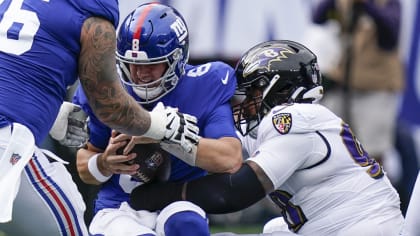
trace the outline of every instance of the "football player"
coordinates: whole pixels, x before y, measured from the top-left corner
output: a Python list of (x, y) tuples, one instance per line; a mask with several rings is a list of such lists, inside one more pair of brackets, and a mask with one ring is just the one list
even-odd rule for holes
[(236, 68), (237, 92), (246, 98), (233, 108), (236, 126), (247, 140), (252, 132), (256, 133), (255, 143), (243, 142), (243, 146), (251, 155), (236, 173), (215, 174), (182, 183), (161, 183), (153, 185), (142, 185), (133, 190), (131, 197), (131, 206), (135, 209), (158, 210), (172, 202), (180, 200), (190, 201), (199, 206), (208, 213), (228, 213), (243, 209), (268, 196), (282, 211), (283, 217), (291, 231), (300, 235), (398, 235), (403, 223), (399, 197), (380, 165), (370, 157), (347, 124), (325, 107), (317, 103), (324, 94), (316, 56), (306, 47), (296, 42), (284, 40), (275, 40), (258, 44), (242, 56)]
[[(232, 67), (219, 61), (194, 66), (187, 64), (189, 53), (189, 38), (187, 26), (181, 14), (172, 7), (157, 3), (148, 3), (139, 6), (126, 17), (117, 33), (117, 46), (116, 57), (122, 83), (133, 98), (140, 104), (150, 110), (160, 109), (163, 105), (172, 107), (178, 111), (194, 115), (198, 120), (197, 124), (200, 130), (198, 145), (192, 146), (190, 152), (185, 152), (166, 142), (161, 143), (162, 148), (175, 155), (171, 156), (171, 173), (169, 178), (171, 182), (185, 181), (206, 175), (207, 171), (211, 172), (232, 173), (241, 167), (242, 160), (241, 145), (235, 130), (230, 102), (235, 90), (236, 80)], [(90, 226), (90, 233), (109, 235), (142, 235), (146, 234), (173, 235), (209, 235), (206, 215), (200, 208), (188, 202), (182, 202), (169, 206), (159, 214), (157, 222), (154, 224), (153, 213), (137, 212), (131, 209), (127, 203), (132, 189), (143, 183), (132, 177), (139, 167), (137, 164), (127, 165), (122, 163), (135, 158), (135, 154), (123, 155), (116, 155), (116, 150), (126, 144), (117, 140), (121, 136), (112, 136), (111, 128), (99, 120), (92, 112), (83, 90), (79, 88), (75, 93), (74, 102), (87, 112), (90, 118), (88, 125), (90, 132), (90, 138), (86, 148), (77, 151), (77, 166), (80, 177), (85, 183), (101, 185), (95, 204), (95, 215)], [(114, 116), (120, 116), (117, 110)]]
[[(119, 81), (115, 64), (116, 27), (119, 21), (118, 1), (49, 1), (10, 0), (0, 2), (0, 185), (0, 230), (10, 235), (88, 235), (83, 215), (85, 206), (70, 175), (60, 161), (50, 153), (50, 159), (38, 148), (52, 126), (66, 94), (66, 88), (71, 85), (79, 78), (92, 110), (102, 122), (119, 131), (134, 135), (144, 135), (156, 139), (168, 139), (180, 143), (176, 138), (183, 136), (184, 117), (172, 110), (159, 110), (150, 115), (128, 95)], [(168, 113), (174, 117), (175, 125), (167, 126), (167, 117)]]

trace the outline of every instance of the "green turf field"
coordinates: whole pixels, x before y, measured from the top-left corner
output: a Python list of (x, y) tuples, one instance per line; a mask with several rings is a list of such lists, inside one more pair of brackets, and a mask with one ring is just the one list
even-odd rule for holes
[(212, 226), (210, 227), (211, 233), (227, 232), (231, 232), (240, 234), (244, 234), (261, 233), (262, 231), (262, 226), (260, 225), (245, 225), (239, 226), (241, 225), (236, 225), (234, 226)]

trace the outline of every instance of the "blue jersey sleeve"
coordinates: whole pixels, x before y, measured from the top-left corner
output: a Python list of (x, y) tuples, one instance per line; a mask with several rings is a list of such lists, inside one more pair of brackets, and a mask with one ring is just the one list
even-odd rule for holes
[(77, 0), (78, 4), (84, 6), (84, 10), (86, 10), (92, 16), (99, 16), (109, 20), (109, 21), (113, 23), (114, 27), (117, 28), (119, 21), (119, 17), (118, 0), (88, 0), (90, 1), (82, 0)]
[(70, 85), (74, 84), (78, 77), (78, 64), (81, 46), (80, 39), (81, 31), (85, 20), (93, 16), (104, 18), (117, 27), (119, 19), (118, 0), (52, 0), (48, 1), (30, 0), (13, 1), (9, 0), (0, 2), (0, 113), (11, 121), (20, 123), (26, 126), (31, 130), (35, 137), (36, 144), (40, 145), (47, 135), (56, 117), (67, 92), (66, 88)]
[(207, 83), (203, 83), (205, 86), (205, 93), (210, 103), (222, 104), (229, 103), (231, 99), (234, 94), (236, 86), (236, 78), (234, 69), (226, 63), (219, 61), (210, 63), (211, 67), (208, 73), (204, 74), (203, 79), (207, 81)]
[(216, 139), (222, 137), (237, 137), (234, 125), (231, 107), (229, 103), (225, 103), (225, 104), (218, 106), (214, 111), (210, 113), (203, 130), (201, 130), (202, 136), (208, 138), (212, 138)]
[(236, 79), (234, 71), (232, 67), (222, 62), (221, 61), (211, 63), (211, 67), (208, 73), (204, 75), (203, 81), (204, 80), (208, 81), (204, 84), (202, 93), (206, 95), (202, 97), (203, 103), (207, 107), (206, 114), (203, 119), (199, 119), (201, 134), (203, 137), (216, 139), (222, 137), (237, 137), (236, 134), (233, 121), (232, 109), (230, 103), (235, 91), (236, 85)]

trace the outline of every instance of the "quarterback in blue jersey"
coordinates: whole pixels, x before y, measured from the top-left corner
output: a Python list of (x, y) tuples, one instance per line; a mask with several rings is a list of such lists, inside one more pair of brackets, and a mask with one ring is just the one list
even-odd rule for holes
[[(187, 65), (189, 52), (187, 27), (183, 18), (175, 8), (157, 3), (142, 4), (129, 14), (122, 23), (117, 35), (117, 66), (120, 70), (121, 80), (130, 95), (145, 108), (152, 110), (160, 103), (196, 117), (200, 135), (198, 146), (189, 154), (181, 153), (161, 143), (162, 148), (175, 155), (171, 155), (171, 173), (168, 181), (174, 182), (190, 180), (206, 175), (207, 171), (228, 173), (236, 171), (242, 163), (241, 146), (235, 130), (230, 102), (235, 90), (236, 83), (233, 68), (222, 62), (212, 62), (200, 65)], [(90, 234), (147, 235), (209, 235), (207, 221), (204, 211), (189, 202), (180, 202), (169, 206), (158, 215), (156, 222), (152, 215), (157, 213), (135, 212), (129, 205), (129, 195), (132, 189), (143, 183), (130, 176), (137, 170), (138, 164), (128, 165), (122, 163), (134, 156), (116, 155), (116, 151), (121, 145), (109, 141), (118, 138), (111, 135), (111, 128), (99, 121), (93, 113), (81, 88), (75, 92), (74, 102), (82, 107), (90, 117), (88, 125), (90, 132), (90, 138), (86, 148), (78, 149), (77, 158), (79, 175), (84, 182), (91, 184), (102, 184), (95, 203), (95, 215), (89, 228)], [(92, 162), (96, 163), (96, 171), (89, 168)]]
[[(133, 135), (143, 135), (159, 140), (166, 139), (170, 142), (177, 143), (176, 136), (184, 134), (184, 118), (172, 110), (162, 110), (151, 113), (139, 106), (135, 100), (126, 93), (118, 78), (115, 62), (116, 27), (119, 21), (118, 0), (102, 1), (98, 0), (86, 1), (67, 0), (63, 1), (6, 0), (0, 2), (0, 186), (0, 230), (10, 235), (88, 235), (83, 217), (85, 206), (75, 185), (59, 158), (38, 148), (52, 126), (65, 97), (67, 87), (71, 85), (79, 78), (92, 109), (100, 120), (116, 130)], [(176, 124), (170, 127), (166, 125), (168, 115), (175, 117)], [(188, 122), (186, 126), (195, 124)], [(116, 117), (113, 112), (120, 114)]]

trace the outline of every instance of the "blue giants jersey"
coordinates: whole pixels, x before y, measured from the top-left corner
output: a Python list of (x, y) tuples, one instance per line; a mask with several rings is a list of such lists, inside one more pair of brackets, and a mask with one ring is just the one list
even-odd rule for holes
[[(234, 93), (236, 84), (236, 80), (233, 69), (229, 66), (221, 62), (213, 62), (197, 66), (187, 65), (185, 75), (181, 77), (176, 87), (169, 93), (160, 100), (164, 105), (178, 108), (180, 112), (191, 114), (197, 117), (200, 130), (200, 135), (207, 138), (236, 137), (231, 108), (230, 104), (230, 100)], [(98, 194), (98, 198), (95, 205), (96, 210), (112, 207), (113, 208), (119, 207), (121, 202), (129, 200), (129, 194), (139, 183), (134, 180), (128, 175), (114, 175), (109, 181), (103, 184)], [(90, 133), (90, 142), (95, 146), (102, 149), (106, 149), (110, 135), (111, 130), (99, 121), (94, 115), (89, 107), (82, 89), (79, 87), (75, 94), (74, 102), (79, 104), (90, 116), (90, 121), (89, 125)], [(172, 156), (171, 159), (171, 170), (170, 181), (174, 181), (189, 180), (206, 174), (205, 170), (195, 167), (191, 167), (184, 162)], [(127, 91), (137, 100), (141, 100), (130, 90)], [(147, 109), (151, 110), (155, 104), (151, 104)]]
[(78, 61), (80, 50), (80, 39), (82, 24), (88, 17), (99, 16), (109, 20), (117, 27), (119, 19), (118, 0), (2, 0), (0, 4), (0, 118), (26, 125), (33, 132), (37, 145), (45, 138), (54, 121), (60, 106), (66, 94), (66, 88), (77, 80)]

